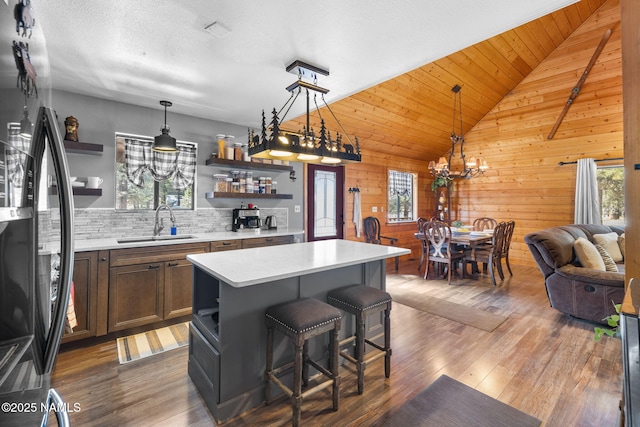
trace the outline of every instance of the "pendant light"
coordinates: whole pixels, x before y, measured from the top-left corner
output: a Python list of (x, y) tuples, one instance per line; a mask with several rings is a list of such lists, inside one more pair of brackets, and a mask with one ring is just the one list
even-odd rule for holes
[(154, 138), (154, 142), (152, 146), (152, 150), (160, 152), (177, 152), (178, 150), (176, 146), (176, 139), (169, 135), (170, 128), (166, 123), (167, 107), (172, 107), (172, 102), (163, 100), (159, 103), (164, 106), (165, 115), (164, 124), (161, 130), (162, 133)]

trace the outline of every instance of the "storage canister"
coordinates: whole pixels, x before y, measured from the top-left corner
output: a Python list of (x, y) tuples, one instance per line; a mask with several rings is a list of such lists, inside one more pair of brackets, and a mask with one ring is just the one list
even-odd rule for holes
[(217, 138), (218, 146), (218, 158), (223, 159), (225, 158), (225, 135), (223, 134), (219, 134), (215, 137)]
[(267, 194), (271, 194), (272, 186), (272, 178), (270, 177), (265, 177), (265, 193)]
[(243, 161), (243, 156), (242, 143), (234, 143), (234, 160), (239, 161)]
[(227, 175), (225, 174), (215, 174), (214, 176), (213, 174), (214, 180), (214, 191), (217, 192), (228, 192), (229, 190), (227, 182)]
[(266, 190), (266, 177), (259, 177), (258, 188), (258, 192), (261, 194), (265, 194)]
[(271, 189), (271, 194), (276, 194), (277, 192), (277, 181), (273, 180), (272, 182)]

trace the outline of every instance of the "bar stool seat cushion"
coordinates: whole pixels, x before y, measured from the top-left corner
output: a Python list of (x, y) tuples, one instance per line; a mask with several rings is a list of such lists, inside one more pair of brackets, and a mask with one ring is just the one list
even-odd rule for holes
[(360, 311), (365, 311), (375, 307), (385, 305), (393, 299), (390, 294), (384, 291), (368, 286), (358, 284), (337, 289), (330, 292), (327, 297), (328, 302), (332, 305), (349, 312)]
[(294, 334), (300, 334), (333, 322), (341, 318), (341, 314), (339, 310), (332, 306), (316, 299), (310, 298), (299, 299), (269, 307), (266, 311), (266, 317), (276, 324)]

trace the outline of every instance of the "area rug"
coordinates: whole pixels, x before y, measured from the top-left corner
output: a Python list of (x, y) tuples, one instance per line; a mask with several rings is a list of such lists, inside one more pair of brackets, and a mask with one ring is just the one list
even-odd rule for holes
[(189, 336), (188, 328), (189, 322), (178, 324), (146, 332), (117, 339), (117, 348), (120, 364), (124, 364), (170, 350), (184, 346), (188, 344)]
[(417, 292), (398, 286), (389, 286), (389, 282), (386, 291), (390, 294), (395, 302), (457, 322), (489, 332), (493, 331), (508, 318), (500, 315), (483, 310), (478, 309), (431, 296), (423, 292)]
[(541, 425), (541, 421), (508, 405), (482, 393), (443, 374), (437, 380), (411, 400), (387, 417), (382, 418), (374, 425), (391, 427), (422, 426), (453, 427), (536, 427)]

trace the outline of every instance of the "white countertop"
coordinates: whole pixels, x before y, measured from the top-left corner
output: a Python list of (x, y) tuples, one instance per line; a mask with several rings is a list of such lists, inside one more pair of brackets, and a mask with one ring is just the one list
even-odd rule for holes
[[(251, 230), (235, 232), (230, 231), (226, 232), (204, 233), (188, 233), (192, 238), (168, 240), (141, 241), (121, 243), (117, 243), (119, 238), (86, 239), (82, 240), (75, 239), (74, 244), (74, 252), (130, 248), (135, 247), (151, 247), (163, 245), (169, 245), (195, 243), (229, 240), (247, 239), (261, 237), (271, 237), (291, 235), (301, 235), (305, 232), (299, 229), (294, 229), (280, 228), (276, 230)], [(128, 235), (126, 238), (133, 237)]]
[(409, 249), (344, 240), (327, 240), (313, 242), (246, 249), (230, 251), (188, 255), (187, 259), (207, 273), (234, 287), (243, 287), (293, 277), (394, 257), (412, 253)]

